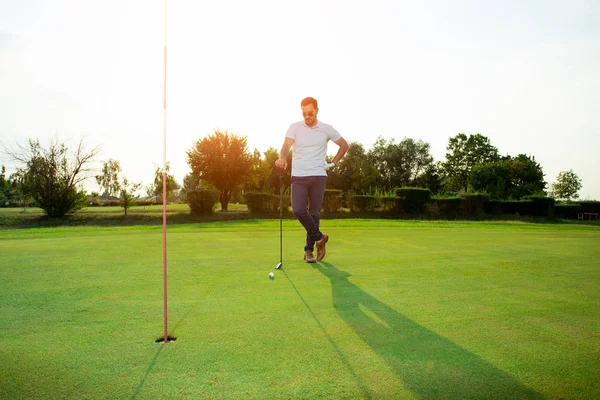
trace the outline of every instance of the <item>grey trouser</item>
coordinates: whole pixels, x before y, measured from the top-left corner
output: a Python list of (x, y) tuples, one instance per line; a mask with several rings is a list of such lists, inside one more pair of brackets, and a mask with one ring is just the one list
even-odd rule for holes
[(304, 227), (307, 232), (305, 250), (314, 250), (314, 243), (322, 238), (322, 234), (319, 229), (320, 216), (327, 179), (327, 176), (320, 176), (298, 177), (293, 176), (291, 186), (291, 200), (293, 213)]

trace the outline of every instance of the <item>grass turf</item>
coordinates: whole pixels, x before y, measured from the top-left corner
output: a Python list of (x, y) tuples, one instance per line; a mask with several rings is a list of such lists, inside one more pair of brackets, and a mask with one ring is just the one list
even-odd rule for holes
[(169, 300), (169, 333), (178, 339), (166, 345), (154, 343), (162, 334), (162, 227), (78, 227), (0, 230), (0, 312), (0, 398), (309, 398), (452, 398), (599, 398), (597, 372), (600, 368), (600, 269), (600, 228), (596, 226), (556, 225), (496, 222), (433, 222), (366, 220), (324, 220), (323, 229), (332, 236), (325, 261), (311, 266), (302, 261), (303, 231), (297, 221), (284, 221), (284, 268), (270, 281), (267, 275), (279, 260), (279, 222), (253, 220), (170, 226), (168, 236)]

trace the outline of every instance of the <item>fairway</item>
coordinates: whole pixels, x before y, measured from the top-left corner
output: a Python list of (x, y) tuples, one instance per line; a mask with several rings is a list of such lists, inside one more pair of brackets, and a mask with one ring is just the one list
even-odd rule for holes
[(169, 334), (178, 339), (168, 344), (154, 343), (162, 334), (162, 226), (15, 229), (0, 231), (0, 339), (0, 398), (149, 399), (548, 399), (599, 399), (600, 343), (600, 226), (506, 222), (436, 222), (346, 219), (322, 221), (322, 230), (330, 235), (326, 258), (319, 264), (302, 262), (304, 231), (296, 220), (283, 221), (283, 270), (272, 270), (279, 261), (279, 220), (254, 220), (168, 226)]

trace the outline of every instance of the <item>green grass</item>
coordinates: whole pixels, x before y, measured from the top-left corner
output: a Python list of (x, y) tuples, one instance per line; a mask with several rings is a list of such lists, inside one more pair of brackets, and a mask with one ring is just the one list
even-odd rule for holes
[(323, 228), (331, 237), (325, 262), (311, 265), (302, 262), (303, 231), (297, 221), (284, 221), (284, 266), (271, 281), (267, 276), (279, 259), (279, 221), (248, 220), (170, 226), (168, 233), (169, 303), (169, 333), (178, 339), (166, 345), (154, 343), (162, 334), (162, 230), (160, 226), (110, 227), (67, 227), (0, 230), (0, 340), (0, 398), (270, 399), (513, 398), (599, 399), (600, 393), (597, 374), (600, 369), (600, 226), (498, 222), (438, 222), (324, 219)]
[[(18, 208), (0, 208), (0, 229), (81, 226), (101, 226), (105, 227), (122, 226), (153, 226), (162, 225), (162, 205), (153, 205), (149, 206), (136, 206), (131, 208), (125, 217), (122, 207), (113, 206), (88, 207), (73, 214), (57, 219), (46, 217), (40, 208), (29, 208), (25, 210)], [(213, 213), (198, 215), (191, 215), (188, 204), (167, 204), (167, 212), (169, 225), (224, 221), (260, 219), (279, 219), (279, 213), (254, 214), (249, 212), (245, 204), (230, 203), (227, 211), (222, 211), (218, 205)], [(482, 216), (465, 214), (454, 217), (450, 216), (440, 219), (450, 219), (466, 221), (472, 220), (503, 221), (552, 224), (588, 225), (600, 227), (600, 220), (568, 220), (555, 218), (488, 214)], [(364, 212), (352, 212), (348, 209), (342, 208), (336, 213), (323, 213), (324, 219), (393, 219), (416, 220), (440, 220), (439, 216), (410, 214), (394, 215), (386, 211)], [(295, 219), (289, 209), (284, 212), (284, 219)]]
[[(94, 207), (86, 207), (76, 213), (88, 215), (95, 214), (107, 214), (124, 215), (124, 209), (120, 206), (96, 206)], [(27, 215), (29, 214), (39, 216), (43, 215), (43, 210), (39, 208), (34, 207), (25, 209), (21, 208), (0, 208), (0, 214), (7, 215), (11, 214), (22, 215)], [(134, 206), (129, 209), (128, 213), (133, 215), (142, 214), (162, 214), (162, 205), (150, 205), (146, 206)], [(190, 211), (188, 204), (175, 203), (177, 204), (167, 204), (167, 213), (174, 213), (178, 212), (189, 213)], [(247, 206), (244, 204), (239, 204), (229, 203), (227, 212), (232, 212), (247, 211)], [(215, 212), (223, 212), (218, 205)]]
[[(162, 225), (162, 205), (151, 205), (149, 206), (133, 206), (128, 211), (128, 215), (124, 215), (124, 209), (119, 206), (107, 206), (87, 207), (73, 214), (68, 215), (63, 218), (55, 219), (46, 217), (40, 208), (28, 208), (24, 210), (20, 208), (0, 208), (0, 228), (19, 228), (73, 226), (117, 226)], [(246, 205), (230, 203), (227, 211), (222, 211), (218, 205), (212, 214), (196, 216), (191, 215), (189, 206), (185, 204), (167, 204), (167, 213), (170, 223), (190, 223), (227, 220), (248, 219), (252, 217), (249, 213)]]

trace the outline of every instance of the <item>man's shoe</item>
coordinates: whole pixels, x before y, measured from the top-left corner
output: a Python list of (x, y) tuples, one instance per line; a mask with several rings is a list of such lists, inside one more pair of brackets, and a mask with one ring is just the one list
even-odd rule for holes
[(311, 250), (307, 250), (304, 255), (304, 260), (308, 263), (315, 263), (316, 261), (316, 260), (313, 255), (313, 253)]
[(322, 239), (317, 242), (316, 241), (317, 249), (317, 261), (321, 261), (325, 256), (326, 252), (326, 248), (325, 246), (329, 238), (327, 234), (322, 234)]

